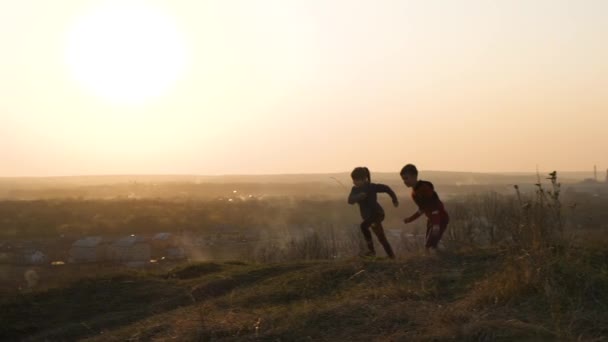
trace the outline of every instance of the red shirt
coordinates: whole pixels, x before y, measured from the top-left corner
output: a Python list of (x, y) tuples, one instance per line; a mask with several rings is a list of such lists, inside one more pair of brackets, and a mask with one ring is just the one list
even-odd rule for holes
[(435, 190), (432, 183), (424, 180), (419, 180), (414, 186), (411, 194), (412, 198), (419, 208), (419, 213), (414, 214), (409, 220), (412, 221), (419, 217), (420, 213), (424, 213), (428, 219), (438, 224), (441, 222), (447, 222), (448, 216), (443, 204)]

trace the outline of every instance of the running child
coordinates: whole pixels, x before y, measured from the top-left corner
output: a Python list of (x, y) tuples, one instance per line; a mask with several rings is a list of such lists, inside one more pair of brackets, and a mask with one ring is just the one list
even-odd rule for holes
[(404, 183), (408, 188), (412, 188), (411, 196), (420, 210), (404, 220), (405, 224), (411, 223), (424, 214), (427, 218), (426, 242), (425, 246), (427, 250), (431, 248), (436, 249), (439, 242), (449, 222), (449, 216), (431, 182), (418, 179), (418, 169), (412, 164), (408, 164), (401, 169), (400, 175)]
[(348, 198), (348, 203), (353, 204), (357, 203), (360, 209), (360, 213), (363, 220), (360, 227), (366, 241), (368, 249), (367, 256), (375, 256), (375, 251), (370, 230), (371, 228), (382, 245), (388, 257), (394, 259), (395, 257), (392, 249), (385, 235), (382, 225), (385, 215), (383, 209), (377, 200), (377, 193), (387, 193), (392, 199), (393, 204), (396, 208), (399, 203), (396, 195), (392, 189), (386, 185), (371, 183), (371, 176), (367, 167), (357, 167), (352, 171), (351, 176), (354, 185)]

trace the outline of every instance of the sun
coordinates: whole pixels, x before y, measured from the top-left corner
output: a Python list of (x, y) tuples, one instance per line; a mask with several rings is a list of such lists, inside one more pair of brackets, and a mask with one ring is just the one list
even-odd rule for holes
[(114, 103), (123, 103), (138, 104), (163, 95), (171, 88), (183, 73), (187, 63), (187, 54), (184, 39), (173, 18), (161, 9), (138, 2), (121, 1), (119, 2), (107, 2), (100, 6), (91, 8), (75, 20), (68, 32), (65, 54), (65, 59), (71, 75), (82, 86), (96, 95)]

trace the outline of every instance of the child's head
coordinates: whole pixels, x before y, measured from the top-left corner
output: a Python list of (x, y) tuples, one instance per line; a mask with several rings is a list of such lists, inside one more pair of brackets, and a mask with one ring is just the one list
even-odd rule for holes
[(371, 181), (371, 176), (368, 168), (366, 167), (356, 167), (351, 173), (351, 177), (355, 186), (361, 186)]
[(418, 171), (415, 165), (411, 164), (406, 164), (402, 169), (400, 173), (400, 175), (404, 183), (407, 187), (412, 187), (417, 183), (418, 177)]

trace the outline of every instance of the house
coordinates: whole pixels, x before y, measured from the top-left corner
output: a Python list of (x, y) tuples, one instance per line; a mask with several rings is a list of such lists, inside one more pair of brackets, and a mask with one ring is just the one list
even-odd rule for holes
[(174, 250), (179, 249), (179, 239), (176, 235), (169, 233), (159, 233), (154, 235), (150, 241), (152, 257), (155, 259), (168, 258), (169, 256), (169, 250)]
[(100, 262), (105, 261), (108, 248), (108, 241), (98, 236), (92, 236), (90, 237), (86, 237), (78, 240), (73, 243), (69, 251), (69, 262), (79, 263), (94, 262)]
[(154, 246), (155, 247), (162, 248), (166, 248), (164, 249), (178, 245), (178, 237), (175, 235), (171, 233), (157, 233), (152, 237), (151, 242)]
[(171, 247), (166, 250), (166, 256), (167, 260), (182, 260), (187, 258), (187, 255), (184, 249), (180, 247)]
[(116, 262), (123, 262), (127, 263), (134, 262), (149, 262), (151, 258), (151, 247), (147, 240), (139, 236), (132, 235), (130, 236), (124, 237), (115, 241), (109, 245), (107, 254), (108, 260)]
[(30, 265), (42, 265), (48, 263), (48, 258), (44, 253), (39, 250), (34, 249), (32, 250), (28, 250), (24, 251), (23, 256), (23, 260), (25, 264)]

